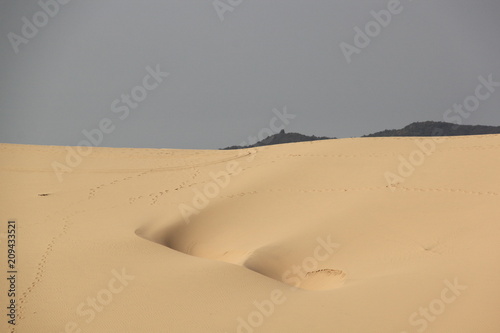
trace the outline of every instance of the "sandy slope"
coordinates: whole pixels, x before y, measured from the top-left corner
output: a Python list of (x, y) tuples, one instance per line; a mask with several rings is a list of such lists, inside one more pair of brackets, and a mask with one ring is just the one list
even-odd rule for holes
[[(247, 151), (214, 151), (93, 148), (93, 152), (59, 182), (51, 166), (54, 161), (65, 162), (66, 148), (0, 144), (0, 221), (3, 234), (9, 218), (17, 220), (17, 323), (14, 332), (384, 332), (500, 332), (500, 135), (449, 138), (435, 147), (413, 173), (391, 188), (384, 177), (385, 172), (398, 173), (399, 155), (405, 158), (419, 149), (414, 138), (381, 138), (336, 140), (265, 147)], [(0, 332), (7, 332), (7, 279), (0, 280), (2, 316)], [(6, 237), (2, 234), (0, 248), (2, 278), (6, 269)]]

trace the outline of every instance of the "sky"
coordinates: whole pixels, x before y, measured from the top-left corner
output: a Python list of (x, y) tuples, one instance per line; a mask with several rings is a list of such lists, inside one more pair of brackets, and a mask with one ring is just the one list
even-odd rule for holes
[[(215, 149), (252, 141), (251, 137), (280, 130), (340, 138), (355, 137), (387, 129), (399, 128), (416, 121), (456, 119), (465, 124), (500, 125), (500, 45), (500, 0), (231, 0), (15, 0), (0, 0), (0, 142), (10, 143), (77, 146), (83, 140), (91, 141), (93, 145), (107, 147)], [(467, 101), (472, 111), (447, 111)], [(491, 81), (479, 89), (481, 98), (475, 98), (479, 86), (486, 81)]]

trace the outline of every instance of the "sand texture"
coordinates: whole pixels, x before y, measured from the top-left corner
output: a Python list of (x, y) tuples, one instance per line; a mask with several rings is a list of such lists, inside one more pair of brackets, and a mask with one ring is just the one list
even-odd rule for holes
[[(500, 135), (443, 138), (442, 143), (419, 138), (369, 138), (328, 140), (231, 151), (95, 148), (59, 180), (53, 169), (54, 161), (66, 165), (67, 147), (0, 144), (1, 298), (0, 332), (160, 332), (379, 333), (428, 332), (451, 333), (500, 333)], [(7, 221), (16, 219), (16, 326), (7, 324)], [(390, 185), (386, 178), (388, 172), (401, 178)], [(401, 159), (418, 163), (402, 165)]]

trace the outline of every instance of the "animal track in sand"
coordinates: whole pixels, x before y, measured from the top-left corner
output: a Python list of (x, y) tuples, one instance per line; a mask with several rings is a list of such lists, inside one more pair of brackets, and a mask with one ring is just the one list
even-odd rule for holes
[(328, 290), (342, 286), (344, 283), (346, 278), (346, 274), (344, 271), (336, 269), (318, 269), (320, 270), (310, 271), (306, 273), (304, 279), (302, 279), (300, 284), (300, 288), (308, 290)]
[[(19, 300), (18, 317), (20, 319), (25, 319), (25, 309), (27, 305), (29, 296), (38, 286), (41, 283), (46, 272), (46, 267), (50, 260), (51, 255), (54, 250), (54, 246), (58, 240), (64, 236), (68, 231), (69, 226), (72, 224), (72, 218), (77, 215), (86, 211), (84, 210), (76, 210), (71, 213), (64, 214), (63, 211), (57, 212), (53, 215), (65, 214), (63, 216), (58, 218), (62, 223), (62, 228), (59, 233), (53, 236), (41, 256), (39, 261), (36, 266), (34, 278), (31, 282), (30, 286), (26, 288), (23, 292), (20, 292)], [(50, 218), (57, 218), (52, 215), (48, 215), (45, 220), (45, 221)], [(74, 203), (67, 208), (72, 207), (81, 202), (81, 201)], [(11, 332), (17, 332), (16, 327), (13, 327)]]
[(274, 155), (275, 157), (280, 158), (307, 158), (305, 157), (312, 158), (350, 158), (371, 157), (375, 158), (382, 157), (390, 157), (397, 156), (397, 154), (396, 153), (384, 154), (380, 154), (372, 153), (370, 154), (286, 154), (288, 155), (282, 154), (278, 154)]
[[(392, 189), (388, 186), (379, 186), (377, 187), (361, 187), (355, 188), (351, 187), (343, 188), (313, 188), (309, 189), (291, 188), (278, 188), (268, 189), (261, 191), (252, 191), (242, 192), (221, 196), (222, 199), (231, 199), (248, 195), (254, 195), (266, 192), (269, 193), (277, 193), (282, 192), (312, 194), (310, 193), (343, 192), (366, 191), (387, 191)], [(469, 195), (494, 196), (498, 196), (499, 193), (491, 191), (487, 191), (481, 192), (455, 188), (412, 188), (400, 186), (399, 185), (391, 188), (396, 191), (409, 192), (445, 192)]]

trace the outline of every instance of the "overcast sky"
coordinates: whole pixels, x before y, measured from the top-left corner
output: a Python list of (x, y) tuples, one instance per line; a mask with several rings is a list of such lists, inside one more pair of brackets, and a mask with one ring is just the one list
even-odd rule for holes
[[(398, 8), (388, 0), (221, 0), (214, 4), (213, 0), (73, 0), (66, 4), (66, 0), (41, 0), (49, 14), (39, 13), (42, 9), (36, 0), (0, 0), (0, 142), (57, 145), (76, 145), (86, 137), (81, 131), (105, 127), (100, 146), (115, 147), (193, 148), (213, 149), (237, 144), (267, 128), (281, 126), (281, 122), (271, 119), (285, 109), (296, 118), (289, 118), (284, 130), (312, 135), (354, 137), (386, 129), (399, 128), (412, 122), (429, 120), (442, 121), (446, 110), (474, 95), (480, 76), (500, 83), (500, 0), (402, 0)], [(467, 117), (461, 117), (465, 124), (500, 125), (500, 87)], [(341, 48), (342, 41), (356, 48), (354, 27), (365, 30), (366, 24), (375, 20), (370, 11), (379, 12), (389, 6), (394, 10), (389, 24), (372, 23), (367, 26), (373, 29), (369, 44), (350, 54), (350, 64)], [(135, 97), (125, 100), (133, 91)]]

